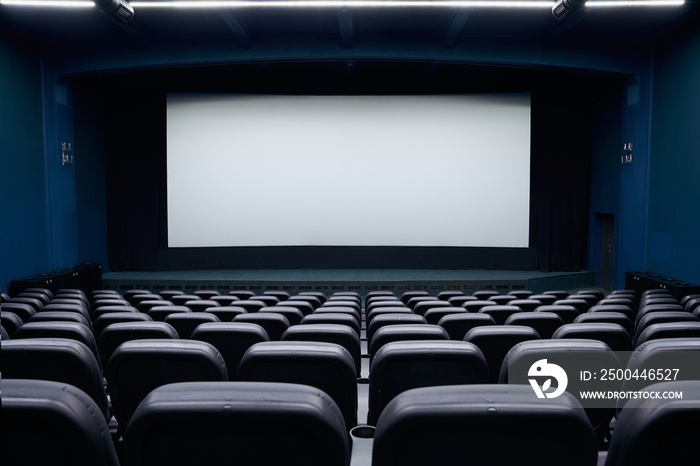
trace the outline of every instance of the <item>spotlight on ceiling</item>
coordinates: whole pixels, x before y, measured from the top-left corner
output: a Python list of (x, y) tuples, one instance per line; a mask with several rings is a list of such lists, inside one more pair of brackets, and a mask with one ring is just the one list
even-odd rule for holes
[(134, 15), (134, 11), (131, 5), (125, 0), (94, 0), (95, 4), (100, 8), (111, 15), (125, 23), (130, 21)]
[(562, 20), (567, 18), (576, 11), (582, 8), (585, 4), (587, 0), (557, 0), (552, 9), (552, 13), (555, 18), (559, 20)]

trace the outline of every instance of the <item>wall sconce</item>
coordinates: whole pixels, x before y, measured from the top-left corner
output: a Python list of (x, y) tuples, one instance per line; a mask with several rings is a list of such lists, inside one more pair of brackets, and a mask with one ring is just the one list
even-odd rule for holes
[(73, 163), (74, 157), (72, 153), (72, 148), (71, 143), (62, 142), (61, 147), (61, 161), (63, 166)]
[(633, 146), (632, 142), (628, 142), (623, 145), (623, 150), (624, 154), (621, 157), (621, 163), (624, 164), (632, 164), (633, 162), (632, 150)]

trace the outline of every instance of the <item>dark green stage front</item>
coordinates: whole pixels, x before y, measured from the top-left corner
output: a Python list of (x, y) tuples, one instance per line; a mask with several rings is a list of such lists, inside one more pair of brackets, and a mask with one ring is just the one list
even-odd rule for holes
[(226, 294), (229, 290), (248, 289), (258, 292), (269, 290), (284, 290), (292, 294), (302, 291), (321, 291), (329, 295), (337, 291), (357, 291), (363, 296), (368, 292), (378, 290), (392, 291), (397, 294), (411, 290), (425, 290), (433, 294), (446, 290), (462, 290), (466, 294), (481, 289), (493, 289), (504, 295), (512, 290), (525, 289), (538, 293), (549, 290), (573, 290), (596, 287), (596, 273), (591, 271), (571, 272), (553, 272), (490, 270), (352, 269), (306, 269), (286, 270), (211, 270), (189, 271), (133, 272), (111, 272), (103, 274), (103, 287), (120, 291), (135, 288), (145, 288), (156, 292), (167, 289), (184, 291), (188, 293), (201, 289), (214, 289)]

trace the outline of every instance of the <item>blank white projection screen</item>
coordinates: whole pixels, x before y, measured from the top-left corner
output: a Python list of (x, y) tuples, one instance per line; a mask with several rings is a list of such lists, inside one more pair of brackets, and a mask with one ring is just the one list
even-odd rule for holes
[(529, 231), (530, 153), (530, 94), (371, 96), (321, 96), (169, 94), (167, 106), (167, 175), (168, 241), (170, 247), (277, 246), (408, 246), (527, 247)]

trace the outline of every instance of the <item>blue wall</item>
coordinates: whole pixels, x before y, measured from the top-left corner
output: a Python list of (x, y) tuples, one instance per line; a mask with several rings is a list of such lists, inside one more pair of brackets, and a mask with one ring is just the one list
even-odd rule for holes
[(653, 85), (653, 101), (651, 125), (651, 164), (649, 190), (649, 214), (646, 270), (694, 283), (700, 283), (700, 30), (696, 30), (682, 33), (658, 47), (655, 54)]
[(0, 289), (6, 291), (10, 280), (49, 271), (47, 209), (46, 198), (43, 133), (41, 63), (39, 53), (29, 48), (21, 46), (0, 33), (0, 135), (0, 160), (2, 160), (0, 190)]

